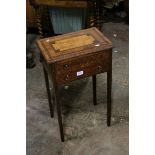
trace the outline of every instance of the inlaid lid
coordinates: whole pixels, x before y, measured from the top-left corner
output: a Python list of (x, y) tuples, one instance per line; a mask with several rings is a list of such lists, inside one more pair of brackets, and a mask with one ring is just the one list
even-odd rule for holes
[(104, 36), (97, 28), (93, 27), (94, 28), (91, 28), (83, 30), (76, 32), (66, 34), (43, 39), (37, 40), (37, 44), (42, 54), (47, 62), (48, 63), (56, 62), (62, 60), (78, 56), (85, 54), (91, 53), (99, 51), (103, 51), (106, 49), (112, 48), (112, 44), (111, 41)]

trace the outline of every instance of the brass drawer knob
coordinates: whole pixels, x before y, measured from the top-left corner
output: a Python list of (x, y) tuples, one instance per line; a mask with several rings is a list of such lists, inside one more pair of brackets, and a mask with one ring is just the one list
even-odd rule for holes
[(66, 81), (69, 80), (69, 76), (67, 74), (65, 78)]
[(102, 71), (102, 66), (98, 66), (98, 70), (101, 71)]
[(67, 64), (65, 64), (64, 67), (64, 69), (69, 69), (69, 65)]

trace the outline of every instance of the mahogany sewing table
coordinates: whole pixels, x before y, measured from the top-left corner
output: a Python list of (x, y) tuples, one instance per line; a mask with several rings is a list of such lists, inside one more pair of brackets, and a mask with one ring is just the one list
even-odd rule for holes
[[(107, 72), (107, 125), (110, 126), (111, 118), (111, 96), (112, 74), (112, 44), (97, 28), (93, 27), (88, 29), (82, 30), (78, 32), (75, 32), (57, 36), (37, 40), (37, 44), (43, 57), (43, 67), (45, 78), (47, 92), (51, 116), (53, 118), (54, 114), (53, 110), (55, 102), (57, 109), (59, 127), (60, 131), (61, 141), (64, 141), (64, 135), (63, 130), (61, 109), (59, 101), (58, 93), (58, 89), (57, 89), (59, 85), (64, 85), (72, 81), (77, 80), (91, 76), (92, 76), (93, 90), (93, 102), (96, 106), (96, 74), (101, 74), (99, 73)], [(51, 95), (49, 84), (49, 76), (53, 84), (53, 92), (52, 90), (53, 95)]]

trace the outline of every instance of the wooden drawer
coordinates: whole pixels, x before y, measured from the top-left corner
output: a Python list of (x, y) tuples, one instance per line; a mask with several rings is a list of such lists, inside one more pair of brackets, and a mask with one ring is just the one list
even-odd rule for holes
[(93, 54), (80, 57), (72, 59), (70, 59), (56, 63), (55, 66), (54, 72), (55, 76), (55, 80), (57, 83), (58, 84), (64, 84), (78, 79), (90, 76), (94, 74), (97, 74), (102, 73), (108, 70), (109, 69), (109, 65), (110, 61), (111, 51), (103, 51), (105, 52), (100, 52)]

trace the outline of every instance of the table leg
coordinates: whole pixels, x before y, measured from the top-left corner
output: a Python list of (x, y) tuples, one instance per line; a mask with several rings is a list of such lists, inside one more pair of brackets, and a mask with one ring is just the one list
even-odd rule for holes
[(62, 120), (61, 111), (61, 107), (58, 99), (58, 95), (57, 86), (54, 86), (55, 100), (56, 105), (57, 109), (58, 120), (60, 133), (62, 143), (63, 141), (64, 143), (64, 136), (63, 127)]
[(93, 104), (96, 105), (97, 105), (96, 99), (97, 101), (96, 96), (96, 75), (94, 75), (92, 76), (93, 88)]
[(112, 71), (111, 70), (107, 72), (107, 126), (110, 126), (111, 122), (111, 94), (112, 80)]
[(46, 86), (48, 98), (49, 106), (50, 110), (50, 114), (53, 119), (54, 116), (54, 107), (52, 101), (50, 88), (49, 84), (49, 80), (47, 72), (43, 66), (43, 68), (44, 74)]

